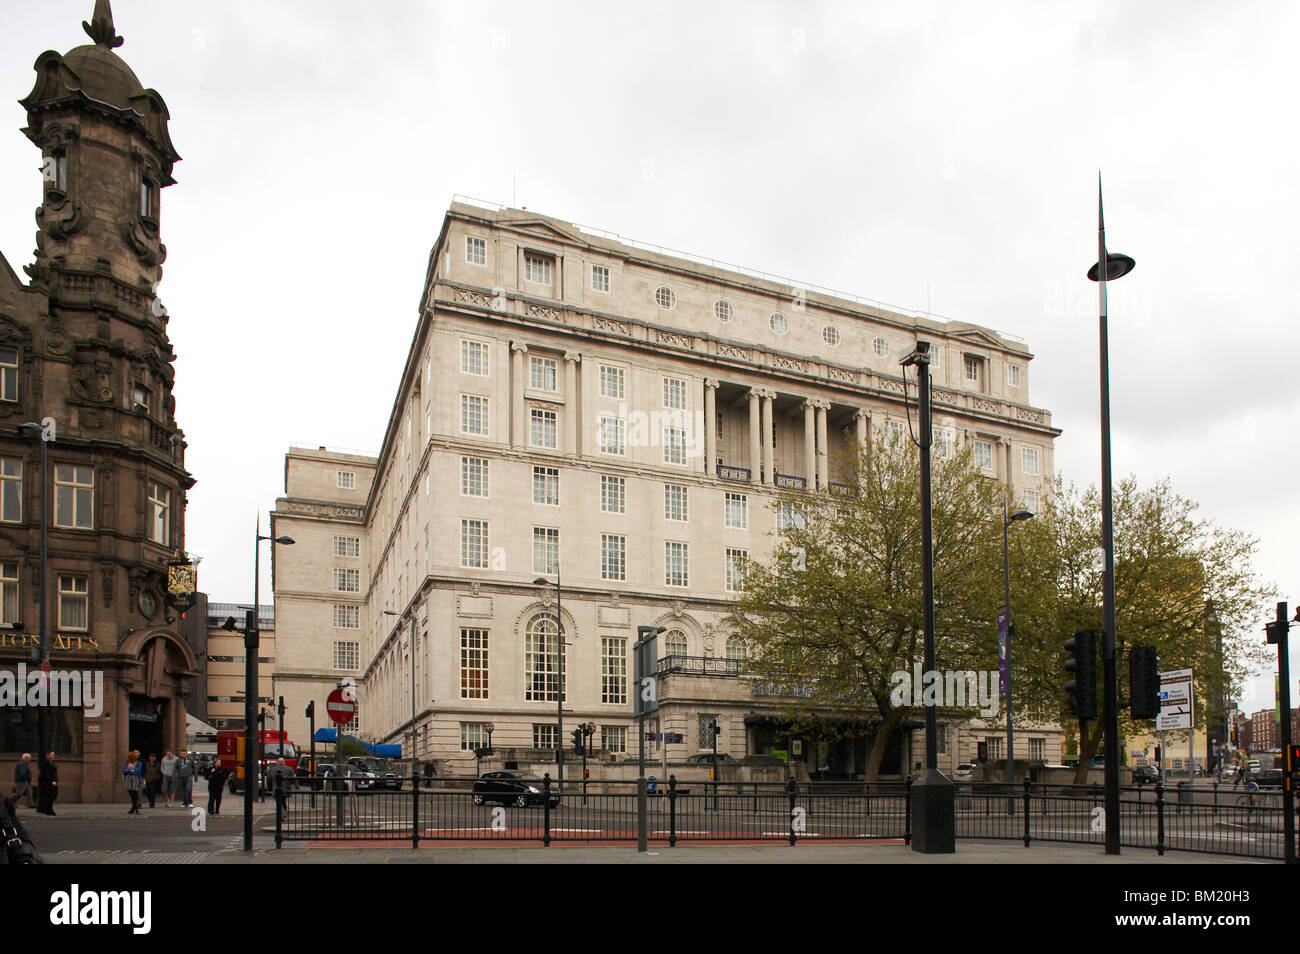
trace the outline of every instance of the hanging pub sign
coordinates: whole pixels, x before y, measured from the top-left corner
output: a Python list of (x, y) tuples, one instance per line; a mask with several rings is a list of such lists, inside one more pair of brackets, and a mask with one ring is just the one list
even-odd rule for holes
[(197, 564), (182, 561), (167, 563), (167, 590), (165, 598), (166, 604), (183, 614), (193, 606), (197, 599)]

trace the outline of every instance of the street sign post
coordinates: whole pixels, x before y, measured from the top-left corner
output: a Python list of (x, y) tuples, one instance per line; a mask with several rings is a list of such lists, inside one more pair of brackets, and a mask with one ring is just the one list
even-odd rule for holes
[(1156, 726), (1158, 731), (1191, 729), (1194, 720), (1192, 682), (1193, 672), (1191, 668), (1160, 672), (1160, 697), (1161, 707)]

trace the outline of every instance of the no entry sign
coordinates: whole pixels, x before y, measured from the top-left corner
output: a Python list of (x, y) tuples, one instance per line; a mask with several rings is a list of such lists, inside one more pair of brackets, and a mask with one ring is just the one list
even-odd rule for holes
[(345, 698), (344, 690), (336, 688), (327, 698), (326, 707), (327, 714), (335, 724), (344, 725), (354, 720), (357, 710), (356, 701)]

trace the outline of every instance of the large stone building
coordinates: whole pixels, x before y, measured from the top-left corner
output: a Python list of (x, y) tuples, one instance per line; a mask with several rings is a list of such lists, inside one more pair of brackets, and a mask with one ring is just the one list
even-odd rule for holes
[[(785, 751), (808, 774), (850, 777), (864, 768), (869, 734), (831, 740), (788, 738), (778, 717), (781, 702), (741, 675), (746, 648), (723, 624), (743, 559), (768, 556), (780, 515), (771, 509), (776, 489), (841, 490), (840, 455), (882, 431), (901, 434), (907, 426), (899, 361), (921, 337), (932, 342), (939, 452), (970, 443), (977, 463), (1033, 510), (1054, 468), (1051, 414), (1029, 402), (1030, 354), (1023, 342), (977, 326), (901, 314), (867, 302), (627, 242), (536, 213), (457, 201), (450, 207), (431, 255), (415, 332), (378, 458), (292, 448), (271, 531), (298, 541), (275, 552), (278, 684), (298, 709), (350, 675), (361, 685), (360, 730), (378, 741), (414, 740), (417, 757), (459, 759), (466, 770), (481, 746), (544, 758), (557, 742), (556, 575), (561, 574), (565, 685), (564, 744), (577, 723), (596, 724), (595, 746), (615, 758), (635, 750), (629, 670), (636, 625), (662, 625), (660, 726), (684, 738), (666, 753), (675, 760), (709, 748), (706, 725), (720, 721), (720, 749), (737, 757)], [(941, 730), (945, 767), (973, 758), (978, 741), (1000, 742), (1001, 729), (961, 721)], [(1026, 726), (1016, 734), (1017, 757), (1059, 758), (1059, 728)], [(885, 771), (899, 772), (912, 760), (908, 740), (885, 755)]]
[[(16, 672), (39, 639), (41, 509), (48, 515), (47, 628), (53, 669), (103, 672), (107, 699), (100, 715), (69, 706), (50, 713), (49, 742), (61, 763), (61, 798), (82, 801), (121, 799), (120, 766), (130, 748), (157, 752), (184, 744), (187, 694), (197, 662), (165, 604), (167, 565), (183, 553), (186, 494), (194, 482), (184, 467), (185, 441), (174, 416), (172, 350), (167, 334), (167, 317), (155, 294), (166, 252), (161, 237), (161, 195), (179, 158), (168, 136), (168, 110), (160, 94), (144, 87), (114, 49), (120, 45), (107, 0), (97, 0), (87, 31), (93, 41), (63, 54), (48, 50), (35, 59), (36, 85), (22, 103), (27, 112), (26, 136), (40, 151), (44, 173), (35, 255), (24, 280), (0, 257), (0, 587), (6, 631), (0, 638), (0, 668)], [(32, 708), (0, 708), (0, 770), (6, 779), (20, 752), (38, 752), (38, 712)], [(48, 421), (48, 482), (42, 487), (41, 435), (19, 430), (21, 424)]]

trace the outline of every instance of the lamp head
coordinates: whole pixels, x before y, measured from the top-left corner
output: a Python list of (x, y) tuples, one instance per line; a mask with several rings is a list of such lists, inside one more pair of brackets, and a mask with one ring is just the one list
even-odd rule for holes
[[(1107, 266), (1105, 280), (1110, 281), (1120, 278), (1132, 271), (1135, 266), (1135, 261), (1132, 257), (1119, 253), (1107, 252)], [(1087, 273), (1087, 277), (1094, 282), (1099, 281), (1099, 263), (1094, 263)]]
[(544, 577), (538, 577), (532, 582), (536, 585), (549, 585), (549, 580)]
[(1012, 521), (1025, 520), (1033, 518), (1034, 514), (1027, 510), (1022, 509), (1012, 514), (1009, 519)]

